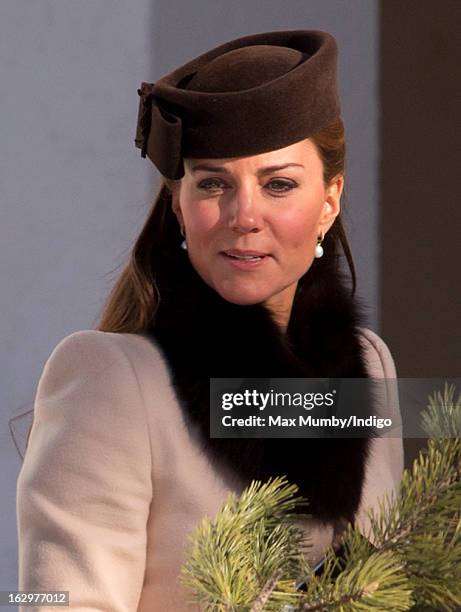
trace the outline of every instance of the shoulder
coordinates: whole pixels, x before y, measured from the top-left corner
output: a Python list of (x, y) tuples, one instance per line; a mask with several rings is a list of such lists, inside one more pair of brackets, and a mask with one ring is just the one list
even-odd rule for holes
[(128, 333), (115, 333), (89, 329), (76, 331), (66, 336), (55, 345), (44, 366), (42, 377), (46, 374), (49, 380), (51, 372), (61, 379), (66, 376), (73, 377), (77, 374), (83, 377), (93, 377), (104, 374), (112, 370), (136, 370), (144, 362), (149, 362), (149, 368), (156, 364), (160, 366), (163, 360), (159, 347), (145, 335)]
[(34, 408), (34, 419), (47, 418), (56, 411), (70, 419), (77, 418), (77, 414), (84, 415), (88, 422), (98, 418), (94, 407), (98, 404), (98, 414), (125, 421), (125, 415), (136, 412), (141, 419), (146, 410), (146, 404), (152, 384), (152, 373), (155, 380), (161, 380), (164, 365), (158, 348), (146, 338), (136, 334), (121, 334), (104, 332), (97, 330), (79, 330), (66, 336), (55, 345), (44, 365), (36, 389)]
[[(375, 385), (375, 391), (376, 397), (379, 403), (379, 410), (382, 416), (393, 418), (392, 437), (398, 439), (402, 434), (402, 426), (399, 402), (398, 381), (394, 361), (389, 348), (382, 338), (373, 331), (367, 328), (359, 327), (360, 339), (363, 349), (363, 354), (370, 377), (376, 379), (385, 379)], [(396, 441), (391, 444), (402, 444)]]
[(382, 378), (396, 378), (396, 371), (394, 359), (388, 346), (384, 340), (375, 332), (368, 328), (363, 327), (359, 327), (359, 337), (363, 350), (363, 354), (372, 377)]
[(148, 424), (145, 389), (139, 378), (137, 361), (144, 359), (135, 353), (149, 350), (149, 368), (156, 360), (158, 352), (152, 344), (145, 346), (146, 340), (134, 334), (120, 334), (103, 332), (98, 330), (79, 330), (64, 337), (53, 349), (45, 364), (38, 383), (34, 403), (34, 420), (30, 436), (35, 442), (41, 438), (37, 432), (59, 431), (61, 442), (66, 438), (86, 440), (85, 444), (100, 442), (106, 435), (119, 444), (138, 445), (144, 454), (148, 452)]
[(105, 332), (91, 329), (76, 331), (64, 337), (54, 348), (45, 363), (37, 388), (37, 398), (46, 398), (47, 403), (56, 398), (71, 397), (79, 400), (83, 396), (105, 395), (111, 401), (114, 410), (129, 398), (130, 403), (141, 400), (144, 404), (151, 403), (153, 395), (167, 394), (170, 386), (170, 375), (167, 363), (160, 348), (150, 336), (140, 333), (125, 333)]

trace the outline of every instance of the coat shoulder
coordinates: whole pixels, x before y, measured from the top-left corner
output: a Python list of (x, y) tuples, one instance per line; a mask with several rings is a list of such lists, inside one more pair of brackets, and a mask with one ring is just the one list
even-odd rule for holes
[(57, 378), (61, 381), (68, 376), (74, 378), (77, 372), (80, 378), (94, 377), (109, 372), (111, 367), (119, 373), (124, 370), (134, 370), (136, 375), (140, 367), (147, 362), (152, 373), (152, 367), (161, 368), (164, 361), (159, 347), (149, 338), (143, 334), (107, 332), (91, 329), (76, 331), (66, 336), (56, 344), (46, 361), (41, 378), (49, 380), (51, 371), (53, 374), (52, 379)]
[(116, 361), (120, 356), (119, 349), (110, 336), (104, 332), (89, 329), (76, 331), (64, 337), (55, 345), (45, 363), (42, 378), (51, 370), (58, 376), (67, 374), (74, 375), (77, 371), (81, 374), (97, 373)]
[(365, 327), (358, 327), (360, 342), (364, 352), (364, 356), (370, 376), (377, 378), (397, 378), (395, 363), (393, 357), (389, 348), (385, 341), (374, 331)]
[[(46, 361), (38, 382), (34, 404), (34, 422), (51, 420), (58, 416), (74, 427), (74, 421), (81, 419), (86, 421), (88, 428), (93, 421), (101, 419), (103, 415), (109, 419), (113, 430), (125, 427), (125, 418), (130, 418), (141, 423), (146, 421), (146, 399), (139, 373), (139, 358), (135, 354), (143, 349), (142, 339), (134, 334), (121, 334), (104, 332), (97, 330), (79, 330), (66, 336), (56, 344)], [(149, 344), (149, 363), (145, 367), (150, 367), (161, 357), (155, 346)]]

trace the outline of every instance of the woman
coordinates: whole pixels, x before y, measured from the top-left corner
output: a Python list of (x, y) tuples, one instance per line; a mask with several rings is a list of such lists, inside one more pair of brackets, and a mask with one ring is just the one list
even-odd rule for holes
[[(252, 481), (284, 473), (309, 500), (312, 518), (306, 523), (312, 536), (311, 563), (318, 562), (326, 545), (337, 544), (347, 521), (355, 521), (366, 535), (368, 507), (378, 508), (378, 498), (397, 489), (403, 466), (400, 438), (292, 439), (216, 439), (209, 436), (209, 378), (214, 377), (312, 377), (395, 378), (394, 362), (384, 341), (363, 325), (355, 293), (354, 266), (341, 221), (340, 201), (344, 183), (344, 136), (336, 88), (336, 43), (331, 35), (313, 30), (262, 33), (228, 42), (196, 58), (153, 84), (141, 84), (136, 144), (162, 173), (164, 182), (126, 268), (107, 302), (98, 329), (74, 332), (62, 340), (49, 357), (38, 386), (28, 447), (18, 482), (18, 516), (20, 589), (68, 589), (71, 608), (98, 610), (189, 610), (184, 589), (177, 583), (187, 536), (204, 515), (214, 516), (231, 490), (240, 491)], [(340, 269), (340, 243), (354, 279), (351, 292)], [(398, 401), (390, 386), (385, 400), (393, 411), (394, 425), (399, 423)]]

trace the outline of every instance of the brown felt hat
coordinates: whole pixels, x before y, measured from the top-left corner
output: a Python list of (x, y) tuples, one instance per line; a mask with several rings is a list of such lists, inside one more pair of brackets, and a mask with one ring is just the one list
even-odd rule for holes
[(225, 43), (201, 55), (159, 79), (155, 84), (143, 82), (138, 92), (140, 97), (135, 144), (141, 151), (141, 156), (150, 158), (163, 176), (172, 179), (181, 179), (184, 175), (183, 158), (222, 158), (253, 155), (282, 148), (308, 137), (339, 116), (340, 110), (336, 81), (337, 46), (334, 37), (326, 32), (307, 30), (265, 32), (246, 36)]

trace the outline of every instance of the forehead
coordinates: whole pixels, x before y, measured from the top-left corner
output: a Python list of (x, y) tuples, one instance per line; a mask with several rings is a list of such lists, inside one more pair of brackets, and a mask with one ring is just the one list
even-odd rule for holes
[(184, 163), (187, 171), (194, 174), (201, 171), (210, 171), (218, 169), (233, 171), (250, 168), (256, 170), (264, 168), (270, 168), (273, 170), (278, 166), (290, 164), (290, 169), (301, 171), (305, 169), (319, 164), (320, 158), (313, 142), (309, 139), (305, 139), (283, 148), (255, 155), (223, 158), (185, 158)]

